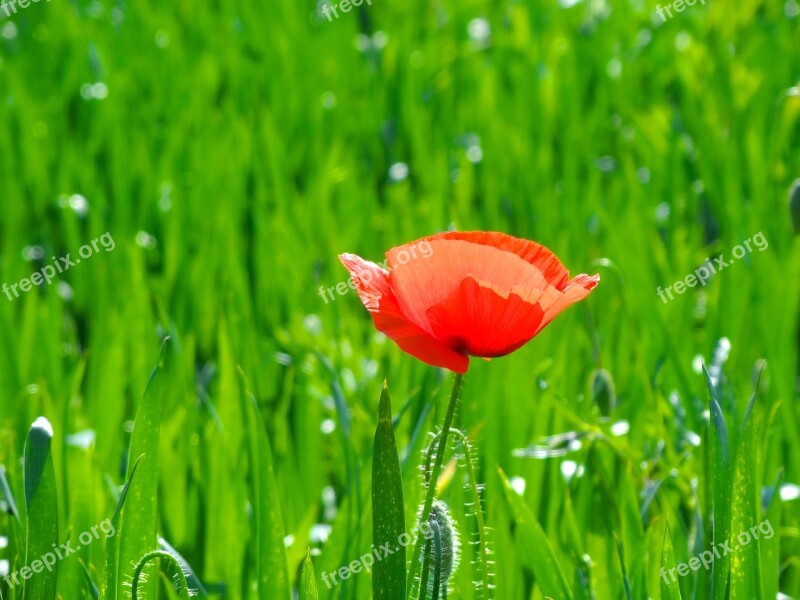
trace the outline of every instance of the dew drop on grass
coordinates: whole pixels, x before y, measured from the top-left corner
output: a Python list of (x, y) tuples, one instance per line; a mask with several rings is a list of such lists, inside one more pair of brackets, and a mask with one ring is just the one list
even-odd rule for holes
[(524, 495), (526, 487), (526, 481), (521, 477), (515, 476), (510, 479), (509, 482), (512, 487), (520, 496)]
[(317, 523), (312, 526), (309, 535), (309, 542), (323, 544), (327, 541), (332, 530), (331, 525), (327, 524)]
[(477, 49), (482, 49), (487, 47), (490, 43), (491, 27), (488, 21), (485, 18), (479, 17), (469, 21), (467, 28), (468, 35), (473, 46)]
[(481, 162), (483, 157), (483, 153), (482, 148), (478, 145), (474, 145), (467, 148), (466, 152), (466, 156), (467, 160), (471, 163), (476, 164)]
[(390, 166), (388, 173), (389, 178), (392, 182), (397, 183), (404, 181), (408, 177), (409, 173), (409, 168), (407, 164), (402, 162), (396, 162)]
[(41, 260), (44, 256), (44, 250), (41, 246), (37, 245), (27, 246), (23, 248), (22, 255), (25, 260), (29, 261)]
[(675, 42), (675, 47), (678, 52), (682, 52), (686, 51), (689, 47), (691, 43), (691, 38), (689, 34), (685, 31), (681, 31), (676, 35)]
[(0, 31), (0, 35), (4, 38), (10, 40), (16, 38), (17, 34), (17, 28), (14, 23), (9, 21), (3, 27)]
[(88, 429), (67, 436), (66, 441), (67, 445), (85, 450), (87, 450), (94, 446), (96, 435), (94, 430)]
[(623, 420), (615, 423), (611, 426), (611, 431), (612, 435), (619, 437), (627, 434), (630, 429), (630, 425), (628, 421)]
[(75, 212), (78, 216), (83, 217), (88, 213), (89, 205), (88, 200), (82, 195), (78, 194), (74, 194), (69, 197), (68, 202), (69, 207)]
[(322, 94), (321, 98), (321, 102), (322, 106), (325, 110), (329, 110), (333, 109), (336, 105), (336, 97), (334, 93), (330, 91), (327, 91)]
[(670, 208), (669, 204), (665, 202), (660, 202), (657, 206), (655, 210), (655, 218), (657, 224), (662, 225), (666, 223), (670, 215)]
[(159, 30), (155, 36), (155, 42), (156, 46), (162, 49), (166, 48), (169, 44), (170, 40), (168, 34), (163, 30)]
[(156, 238), (145, 231), (141, 230), (142, 231), (137, 232), (135, 239), (137, 245), (145, 249), (152, 249), (157, 246), (157, 242)]
[(621, 76), (622, 70), (622, 62), (616, 57), (611, 59), (607, 65), (606, 69), (608, 76), (612, 79), (617, 79)]
[(786, 502), (795, 500), (800, 498), (800, 486), (790, 483), (786, 483), (781, 486), (780, 491), (780, 496), (782, 501)]

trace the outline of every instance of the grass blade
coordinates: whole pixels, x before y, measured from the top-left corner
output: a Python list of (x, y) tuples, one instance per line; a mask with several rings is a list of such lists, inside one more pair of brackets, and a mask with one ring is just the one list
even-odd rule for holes
[[(392, 422), (390, 397), (385, 380), (379, 404), (379, 419), (374, 441), (372, 477), (373, 531), (373, 542), (376, 548), (389, 542), (395, 548), (398, 539), (405, 531), (402, 481), (395, 437)], [(397, 552), (375, 563), (373, 575), (373, 598), (380, 600), (389, 600), (405, 598), (406, 592), (406, 547), (401, 545)]]
[[(25, 496), (27, 511), (26, 566), (21, 569), (21, 573), (27, 580), (23, 585), (22, 600), (53, 600), (56, 596), (57, 571), (53, 569), (41, 570), (41, 558), (46, 554), (52, 554), (54, 545), (58, 544), (58, 512), (55, 477), (51, 451), (53, 432), (52, 426), (46, 418), (40, 416), (30, 428), (25, 446), (24, 479)], [(33, 576), (23, 574), (22, 571), (33, 569)]]
[[(117, 574), (113, 579), (114, 587), (108, 586), (109, 599), (126, 597), (121, 585), (122, 577), (129, 574), (143, 556), (157, 547), (158, 497), (158, 450), (160, 434), (161, 410), (166, 394), (165, 360), (168, 337), (162, 344), (158, 363), (152, 373), (137, 414), (129, 454), (129, 484), (126, 491), (125, 509), (121, 514), (121, 524), (117, 532), (119, 548), (119, 559), (116, 566)], [(151, 575), (142, 587), (146, 598), (155, 598), (157, 586), (157, 566), (148, 567)], [(138, 477), (133, 478), (134, 469), (138, 471)]]
[(543, 595), (565, 600), (572, 600), (573, 596), (568, 586), (567, 581), (556, 555), (545, 532), (529, 507), (513, 488), (504, 473), (498, 469), (503, 484), (503, 488), (517, 525), (517, 542), (521, 552), (521, 558), (524, 563), (533, 573), (535, 577)]
[[(711, 417), (711, 425), (709, 429), (711, 470), (712, 476), (712, 497), (713, 527), (712, 544), (717, 545), (728, 542), (730, 536), (732, 477), (731, 454), (726, 422), (716, 396), (716, 391), (707, 368), (703, 367), (711, 397), (710, 407)], [(724, 555), (714, 561), (712, 565), (712, 587), (711, 596), (712, 600), (726, 600), (727, 587), (730, 564), (730, 556)]]
[[(106, 570), (104, 586), (104, 598), (113, 597), (112, 590), (117, 589), (119, 574), (118, 570), (119, 558), (119, 534), (109, 538), (106, 548)], [(118, 500), (116, 509), (111, 521), (114, 531), (119, 532), (121, 514), (129, 490), (137, 469), (141, 461), (142, 457), (140, 456), (133, 465), (126, 481), (123, 487)]]
[(255, 398), (244, 381), (244, 376), (240, 369), (240, 376), (244, 389), (243, 399), (248, 431), (251, 486), (251, 502), (254, 514), (253, 538), (255, 547), (256, 586), (259, 598), (271, 598), (287, 600), (291, 597), (291, 586), (288, 574), (288, 566), (284, 543), (284, 530), (277, 485), (274, 477), (272, 456), (264, 423)]
[(668, 523), (664, 529), (664, 539), (662, 547), (661, 570), (661, 596), (662, 600), (682, 600), (678, 579), (669, 573), (670, 569), (675, 569), (676, 565), (676, 559)]
[(299, 600), (318, 600), (318, 594), (313, 564), (310, 557), (310, 552), (308, 552), (302, 566), (301, 579), (299, 589)]

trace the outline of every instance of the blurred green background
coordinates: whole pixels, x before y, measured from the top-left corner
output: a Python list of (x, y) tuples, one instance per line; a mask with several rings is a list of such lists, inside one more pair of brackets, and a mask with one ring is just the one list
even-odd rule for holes
[[(259, 488), (246, 386), (259, 404), (275, 471), (262, 485), (279, 500), (288, 576), (293, 583), (309, 546), (318, 576), (358, 558), (371, 545), (370, 464), (380, 390), (385, 377), (392, 395), (409, 525), (422, 495), (418, 467), (427, 432), (441, 422), (452, 377), (406, 356), (377, 332), (354, 292), (325, 302), (318, 291), (347, 280), (336, 254), (351, 251), (379, 263), (388, 248), (450, 228), (496, 230), (538, 241), (552, 249), (573, 273), (601, 273), (599, 287), (513, 356), (471, 363), (457, 420), (475, 444), (494, 553), (497, 599), (544, 598), (538, 544), (504, 492), (500, 467), (547, 535), (574, 598), (769, 598), (800, 598), (800, 416), (798, 408), (798, 333), (800, 249), (786, 202), (790, 184), (800, 173), (800, 8), (795, 0), (697, 3), (663, 23), (651, 1), (373, 1), (329, 21), (313, 3), (286, 0), (146, 3), (51, 0), (0, 16), (0, 282), (10, 285), (108, 232), (116, 244), (12, 301), (0, 294), (0, 457), (10, 488), (0, 492), (0, 576), (27, 564), (21, 456), (30, 424), (42, 414), (52, 423), (60, 541), (113, 516), (120, 488), (132, 468), (131, 431), (164, 336), (169, 335), (157, 419), (158, 453), (146, 453), (136, 478), (152, 494), (131, 493), (125, 508), (145, 516), (139, 546), (120, 530), (119, 578), (129, 583), (137, 548), (161, 536), (183, 555), (213, 598), (287, 598), (279, 574), (269, 595), (255, 588), (262, 553), (282, 553), (253, 514)], [(712, 366), (732, 445), (731, 535), (769, 516), (777, 535), (738, 554), (730, 564), (731, 585), (711, 591), (711, 572), (702, 569), (680, 579), (680, 597), (662, 589), (660, 573), (667, 529), (678, 562), (711, 546), (719, 446), (709, 427), (709, 391), (698, 365)], [(58, 593), (64, 599), (91, 598), (89, 578), (101, 589), (107, 577), (105, 544), (96, 543), (59, 564)], [(655, 293), (760, 232), (769, 244), (665, 305)], [(458, 470), (442, 489), (466, 542), (472, 532)], [(733, 450), (761, 359), (766, 359), (750, 442)], [(330, 590), (319, 582), (321, 598), (370, 598), (370, 575), (363, 572)], [(465, 543), (450, 598), (474, 598), (470, 543)], [(152, 573), (148, 597), (174, 597), (166, 570)], [(599, 396), (593, 382), (600, 367), (614, 380), (615, 402)], [(531, 452), (554, 434), (568, 434), (565, 451)], [(0, 580), (3, 598), (21, 597)]]

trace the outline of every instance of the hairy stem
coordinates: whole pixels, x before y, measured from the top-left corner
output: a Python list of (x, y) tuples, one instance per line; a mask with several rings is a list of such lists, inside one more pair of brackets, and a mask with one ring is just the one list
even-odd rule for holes
[(189, 586), (181, 565), (173, 555), (163, 550), (155, 550), (142, 557), (135, 567), (132, 585), (132, 600), (139, 600), (139, 582), (142, 576), (142, 572), (148, 563), (156, 559), (165, 559), (175, 567), (178, 575), (178, 583), (180, 587), (181, 596), (187, 599), (190, 598)]
[[(454, 384), (442, 429), (443, 433), (440, 438), (432, 471), (422, 512), (419, 518), (419, 523), (426, 522), (430, 514), (436, 490), (437, 481), (442, 467), (448, 435), (458, 401), (458, 395), (463, 378), (463, 374), (456, 374)], [(422, 548), (424, 542), (420, 536), (415, 545), (409, 571), (407, 588), (410, 598), (416, 598), (416, 573), (419, 565)]]

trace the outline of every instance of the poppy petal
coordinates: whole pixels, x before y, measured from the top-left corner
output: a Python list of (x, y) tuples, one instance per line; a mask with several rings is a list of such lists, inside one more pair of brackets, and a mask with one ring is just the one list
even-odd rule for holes
[(544, 311), (544, 316), (539, 331), (540, 331), (561, 312), (568, 307), (584, 298), (596, 287), (599, 282), (599, 275), (587, 275), (583, 274), (577, 276), (570, 281), (562, 292), (553, 293), (549, 292), (544, 294), (540, 300), (542, 306)]
[(488, 246), (460, 240), (435, 240), (430, 242), (431, 252), (427, 258), (419, 258), (408, 264), (401, 264), (398, 260), (398, 255), (405, 247), (395, 248), (386, 253), (390, 269), (389, 282), (405, 314), (424, 330), (434, 335), (435, 330), (430, 323), (426, 310), (443, 302), (455, 292), (466, 278), (472, 277), (483, 285), (492, 287), (503, 298), (514, 292), (528, 303), (535, 304), (541, 295), (549, 289), (556, 291), (549, 283), (542, 271), (513, 253)]
[(370, 311), (376, 328), (390, 338), (404, 351), (430, 365), (446, 368), (459, 373), (465, 373), (469, 365), (469, 357), (453, 350), (437, 340), (406, 317), (403, 313), (389, 284), (389, 273), (377, 265), (352, 254), (342, 254), (339, 258), (342, 263), (350, 272), (364, 306)]
[(528, 341), (540, 330), (544, 312), (539, 304), (530, 304), (513, 292), (505, 297), (490, 286), (468, 276), (447, 299), (426, 311), (430, 322), (442, 342), (455, 349), (480, 357), (496, 357), (508, 354)]
[(514, 254), (539, 269), (550, 284), (559, 289), (563, 289), (569, 280), (569, 272), (554, 254), (546, 247), (532, 241), (497, 232), (489, 232), (477, 231), (461, 232), (453, 231), (438, 234), (424, 238), (419, 241), (450, 240), (460, 240), (479, 245), (488, 246)]

